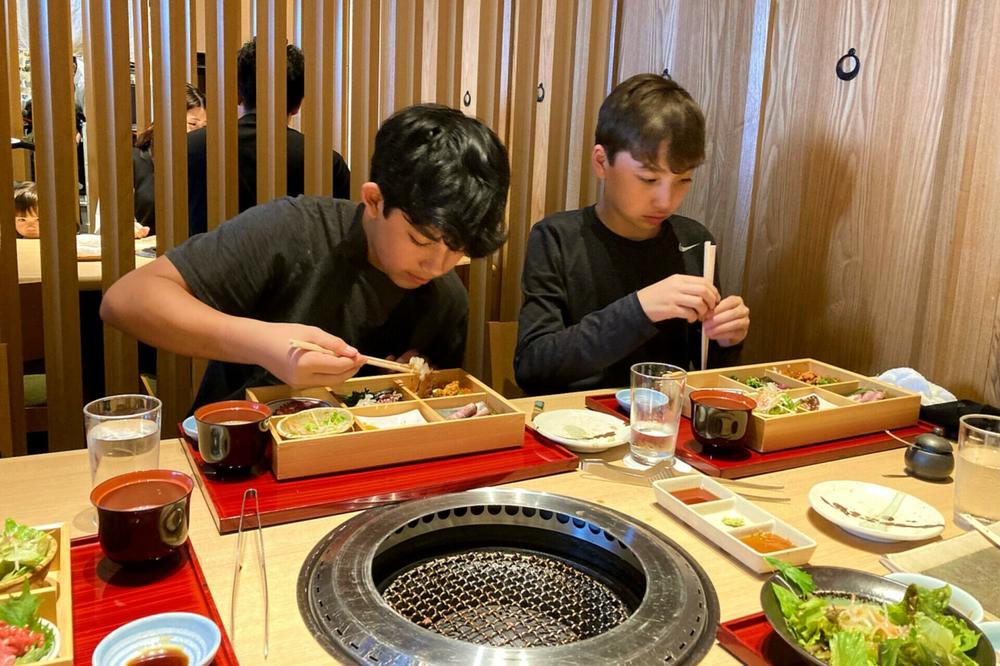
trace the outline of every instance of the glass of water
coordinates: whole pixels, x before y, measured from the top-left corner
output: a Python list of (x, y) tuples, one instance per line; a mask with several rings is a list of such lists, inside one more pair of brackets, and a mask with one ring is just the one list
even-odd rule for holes
[(161, 401), (154, 397), (135, 394), (102, 397), (89, 403), (84, 407), (85, 426), (91, 474), (92, 487), (114, 476), (128, 472), (158, 468), (161, 415)]
[(669, 364), (648, 362), (636, 364), (631, 367), (630, 450), (631, 458), (642, 465), (653, 465), (674, 456), (679, 422), (682, 410), (686, 373), (683, 369)]
[(955, 474), (955, 515), (957, 524), (965, 524), (958, 514), (967, 513), (988, 523), (1000, 520), (1000, 417), (980, 414), (971, 414), (961, 417), (959, 425), (958, 446)]

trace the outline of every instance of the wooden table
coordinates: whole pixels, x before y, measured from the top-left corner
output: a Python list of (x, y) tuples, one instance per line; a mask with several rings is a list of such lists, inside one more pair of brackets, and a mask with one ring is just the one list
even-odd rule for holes
[[(793, 501), (789, 504), (761, 503), (767, 510), (815, 538), (819, 545), (811, 562), (885, 573), (878, 556), (913, 548), (913, 543), (878, 544), (852, 537), (810, 510), (806, 499), (808, 491), (818, 481), (841, 478), (873, 482), (911, 493), (939, 508), (947, 520), (942, 539), (963, 533), (952, 520), (953, 494), (952, 484), (932, 484), (908, 477), (888, 476), (902, 473), (903, 453), (897, 450), (755, 477), (784, 484)], [(764, 578), (752, 573), (657, 505), (652, 489), (606, 481), (573, 472), (511, 484), (515, 487), (551, 492), (584, 499), (621, 511), (660, 530), (685, 548), (706, 570), (719, 594), (722, 621), (760, 611), (758, 596)], [(265, 539), (271, 609), (270, 664), (328, 664), (331, 659), (307, 631), (296, 605), (296, 581), (303, 559), (322, 536), (355, 514), (341, 515), (266, 528)], [(88, 507), (89, 471), (85, 450), (0, 460), (0, 513), (31, 525), (62, 521), (70, 523)], [(190, 535), (222, 618), (228, 623), (235, 534), (219, 536), (205, 504), (196, 491), (192, 504)], [(258, 576), (244, 574), (241, 579), (235, 647), (241, 664), (265, 664), (261, 654), (263, 617)], [(160, 464), (165, 468), (191, 472), (178, 439), (162, 442)], [(545, 397), (546, 409), (582, 406), (584, 393)], [(733, 664), (738, 662), (716, 644), (704, 663)], [(254, 548), (247, 548), (246, 571), (256, 568)], [(534, 399), (514, 401), (521, 409), (530, 410)], [(604, 455), (609, 459), (625, 455), (621, 447)], [(74, 537), (88, 532), (73, 524)]]
[[(39, 239), (17, 239), (17, 252), (19, 284), (23, 286), (40, 283), (42, 274), (41, 269), (40, 244)], [(102, 268), (100, 260), (77, 261), (79, 282), (81, 291), (96, 291), (102, 288)], [(136, 240), (136, 248), (155, 246), (156, 242), (155, 236)], [(136, 267), (142, 266), (152, 261), (151, 258), (143, 257), (136, 255)]]

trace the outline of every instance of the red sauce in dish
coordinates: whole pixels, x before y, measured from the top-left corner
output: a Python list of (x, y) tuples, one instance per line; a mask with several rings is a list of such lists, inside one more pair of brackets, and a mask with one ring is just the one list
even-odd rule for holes
[(173, 646), (163, 646), (165, 647), (152, 648), (148, 649), (126, 662), (126, 666), (188, 666), (189, 660), (186, 654), (178, 648)]
[(740, 538), (740, 541), (756, 551), (762, 553), (773, 552), (788, 549), (795, 546), (792, 542), (772, 532), (766, 531), (759, 531)]
[(721, 499), (703, 488), (691, 488), (672, 491), (669, 493), (682, 502), (687, 505), (692, 505)]

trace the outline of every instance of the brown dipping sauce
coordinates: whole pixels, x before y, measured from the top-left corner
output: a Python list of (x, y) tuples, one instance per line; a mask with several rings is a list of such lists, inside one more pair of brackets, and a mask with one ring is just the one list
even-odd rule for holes
[(126, 662), (126, 666), (188, 666), (189, 662), (187, 655), (177, 647), (171, 646), (167, 646), (148, 649)]
[(221, 409), (216, 411), (207, 413), (200, 417), (202, 421), (214, 424), (223, 425), (239, 425), (247, 423), (254, 423), (263, 420), (266, 416), (262, 413), (250, 410), (232, 409)]
[(695, 398), (695, 402), (714, 408), (730, 410), (742, 410), (748, 408), (745, 404), (737, 400), (719, 396), (700, 396)]
[(766, 531), (755, 532), (740, 538), (740, 541), (756, 551), (762, 553), (768, 553), (793, 548), (794, 544), (790, 541), (772, 532)]
[(138, 511), (167, 505), (183, 498), (188, 492), (185, 487), (173, 482), (161, 480), (146, 480), (126, 485), (112, 490), (99, 499), (99, 504), (101, 508), (117, 511)]
[(678, 500), (687, 505), (692, 505), (721, 499), (703, 488), (691, 488), (689, 489), (683, 489), (669, 492), (671, 495), (675, 496)]

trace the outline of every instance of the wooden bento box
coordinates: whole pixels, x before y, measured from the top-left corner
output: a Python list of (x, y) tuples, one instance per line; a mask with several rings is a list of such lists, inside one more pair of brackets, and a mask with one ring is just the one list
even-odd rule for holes
[[(271, 417), (270, 430), (274, 441), (271, 460), (272, 471), (279, 480), (410, 462), (424, 459), (523, 446), (525, 415), (482, 382), (460, 369), (434, 371), (424, 382), (431, 388), (454, 382), (467, 393), (445, 397), (419, 397), (417, 375), (399, 374), (357, 377), (335, 387), (300, 389), (280, 385), (247, 389), (247, 399), (265, 403), (288, 397), (308, 397), (326, 400), (335, 406), (347, 408), (356, 418), (352, 429), (343, 433), (288, 439), (282, 437), (277, 428), (278, 423), (284, 416)], [(347, 407), (345, 400), (353, 392), (367, 390), (375, 392), (388, 388), (398, 390), (403, 396), (402, 401), (364, 406)], [(415, 409), (428, 422), (374, 429), (366, 429), (358, 418), (395, 416)], [(448, 421), (438, 410), (452, 409), (478, 401), (485, 402), (492, 414)]]
[[(73, 662), (73, 629), (70, 537), (68, 525), (60, 523), (33, 527), (50, 534), (59, 546), (54, 558), (44, 576), (31, 581), (31, 593), (39, 598), (38, 616), (57, 626), (59, 632), (59, 649), (54, 657), (41, 660), (33, 663), (39, 666), (70, 666)], [(21, 596), (23, 589), (23, 585), (0, 591), (0, 604), (6, 602), (10, 596)]]
[[(919, 421), (920, 395), (813, 359), (798, 359), (785, 361), (740, 366), (688, 373), (684, 401), (684, 415), (690, 416), (690, 392), (704, 388), (739, 389), (755, 398), (755, 390), (745, 382), (757, 383), (750, 378), (773, 382), (783, 387), (789, 398), (795, 400), (814, 394), (819, 400), (820, 408), (814, 411), (768, 415), (755, 410), (751, 425), (750, 448), (762, 452), (770, 452), (912, 425)], [(857, 401), (865, 390), (880, 392), (884, 397), (868, 402)], [(817, 378), (830, 383), (815, 384), (797, 379), (803, 373), (813, 373)]]

